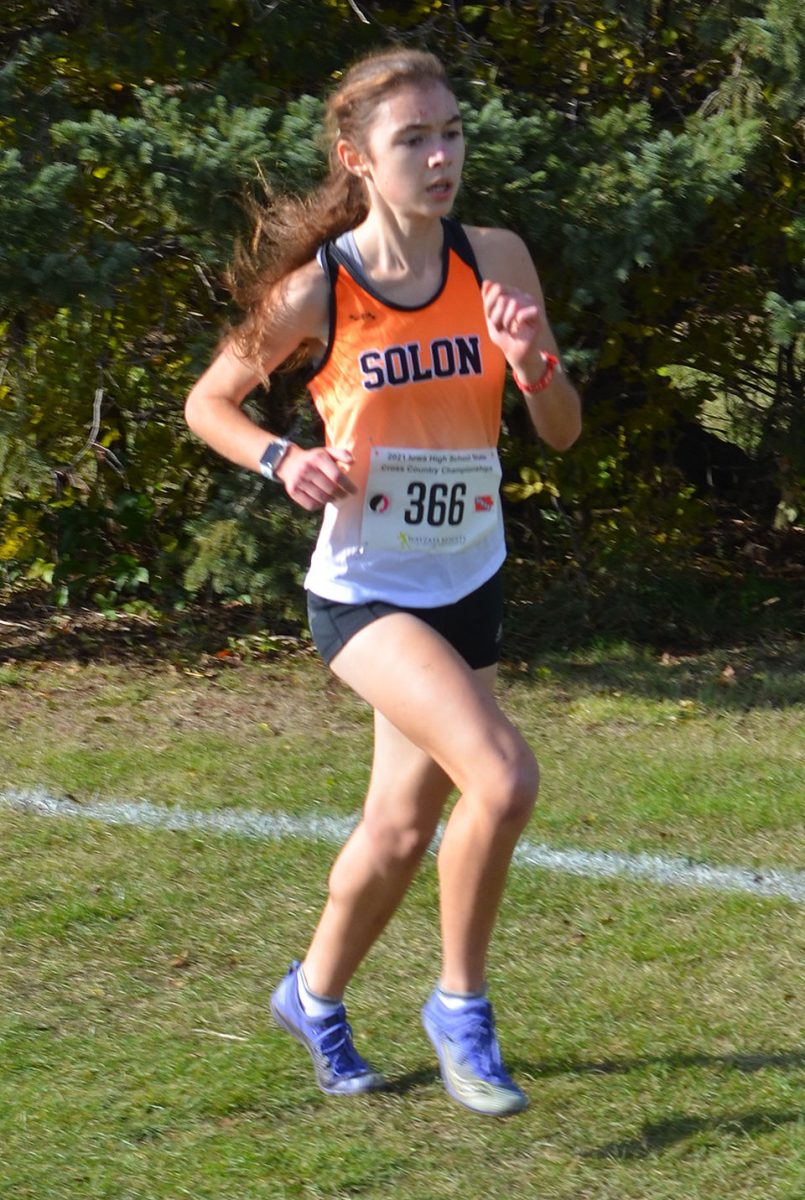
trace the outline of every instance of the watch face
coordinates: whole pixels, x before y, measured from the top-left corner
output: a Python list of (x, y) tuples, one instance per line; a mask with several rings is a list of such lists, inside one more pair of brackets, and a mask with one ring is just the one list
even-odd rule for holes
[(280, 442), (276, 441), (269, 446), (264, 455), (262, 461), (264, 464), (273, 468), (282, 456), (284, 448)]
[(284, 457), (288, 447), (288, 443), (283, 438), (272, 442), (267, 448), (260, 461), (262, 467), (271, 475)]

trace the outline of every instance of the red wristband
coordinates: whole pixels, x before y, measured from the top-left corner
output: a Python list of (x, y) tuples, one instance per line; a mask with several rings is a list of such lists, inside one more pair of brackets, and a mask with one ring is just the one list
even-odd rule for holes
[(527, 395), (537, 394), (543, 390), (550, 384), (557, 369), (562, 371), (557, 357), (542, 350), (540, 354), (545, 366), (545, 370), (540, 378), (535, 383), (527, 383), (523, 381), (514, 372), (514, 380), (520, 390)]

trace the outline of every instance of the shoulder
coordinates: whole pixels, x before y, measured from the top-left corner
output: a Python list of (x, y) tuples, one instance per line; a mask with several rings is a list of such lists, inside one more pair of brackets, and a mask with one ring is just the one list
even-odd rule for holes
[(528, 253), (522, 238), (511, 230), (495, 227), (484, 227), (464, 225), (464, 230), (477, 255), (512, 255)]
[[(275, 286), (275, 298), (280, 307), (299, 319), (303, 325), (311, 324), (315, 329), (327, 318), (329, 302), (329, 286), (325, 275), (318, 261), (314, 259), (291, 272)], [(310, 332), (307, 336), (316, 336)]]
[(475, 254), (481, 276), (527, 290), (533, 290), (537, 274), (530, 252), (523, 239), (517, 234), (507, 229), (491, 227), (463, 226)]
[(271, 348), (271, 370), (303, 343), (312, 346), (327, 339), (329, 324), (329, 285), (318, 262), (314, 259), (291, 271), (271, 286), (261, 307), (263, 324), (262, 339), (265, 346)]
[(301, 357), (314, 353), (318, 344), (327, 342), (329, 324), (329, 288), (320, 266), (314, 260), (297, 268), (267, 287), (263, 296), (241, 325), (232, 330), (225, 344), (231, 352), (230, 356), (241, 360), (244, 365), (250, 366), (258, 378), (265, 378), (302, 348)]

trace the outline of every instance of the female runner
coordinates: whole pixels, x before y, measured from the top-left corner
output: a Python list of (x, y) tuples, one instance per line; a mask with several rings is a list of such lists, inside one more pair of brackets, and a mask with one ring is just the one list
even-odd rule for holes
[[(421, 1013), (449, 1095), (476, 1112), (501, 1116), (524, 1108), (528, 1100), (503, 1067), (486, 987), (487, 953), (512, 852), (536, 801), (539, 771), (533, 754), (493, 696), (501, 623), (500, 569), (505, 558), (497, 450), (506, 363), (513, 371), (538, 434), (554, 449), (566, 450), (580, 433), (580, 399), (561, 369), (535, 269), (523, 241), (504, 229), (464, 227), (449, 217), (461, 179), (464, 145), (459, 109), (440, 62), (427, 53), (393, 47), (357, 62), (330, 99), (331, 169), (325, 184), (305, 201), (275, 203), (276, 253), (268, 268), (256, 268), (245, 296), (246, 315), (187, 398), (186, 417), (191, 428), (220, 454), (279, 483), (304, 509), (325, 511), (306, 581), (311, 628), (316, 645), (334, 673), (374, 707), (375, 740), (370, 782), (361, 820), (333, 865), (326, 904), (302, 964), (295, 962), (271, 996), (272, 1015), (311, 1053), (318, 1084), (326, 1093), (355, 1094), (383, 1087), (383, 1078), (356, 1052), (342, 999), (346, 986), (401, 901), (454, 788), (459, 792), (438, 849), (442, 958), (440, 978)], [(245, 397), (287, 359), (309, 364), (308, 388), (325, 424), (326, 444), (309, 450), (260, 429), (240, 408)]]

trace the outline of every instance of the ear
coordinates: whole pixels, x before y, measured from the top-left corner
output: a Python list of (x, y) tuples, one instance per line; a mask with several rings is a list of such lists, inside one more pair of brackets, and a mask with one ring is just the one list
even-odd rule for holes
[(341, 164), (349, 173), (363, 179), (368, 173), (368, 164), (363, 154), (356, 148), (352, 142), (345, 138), (340, 138), (336, 145), (336, 154)]

